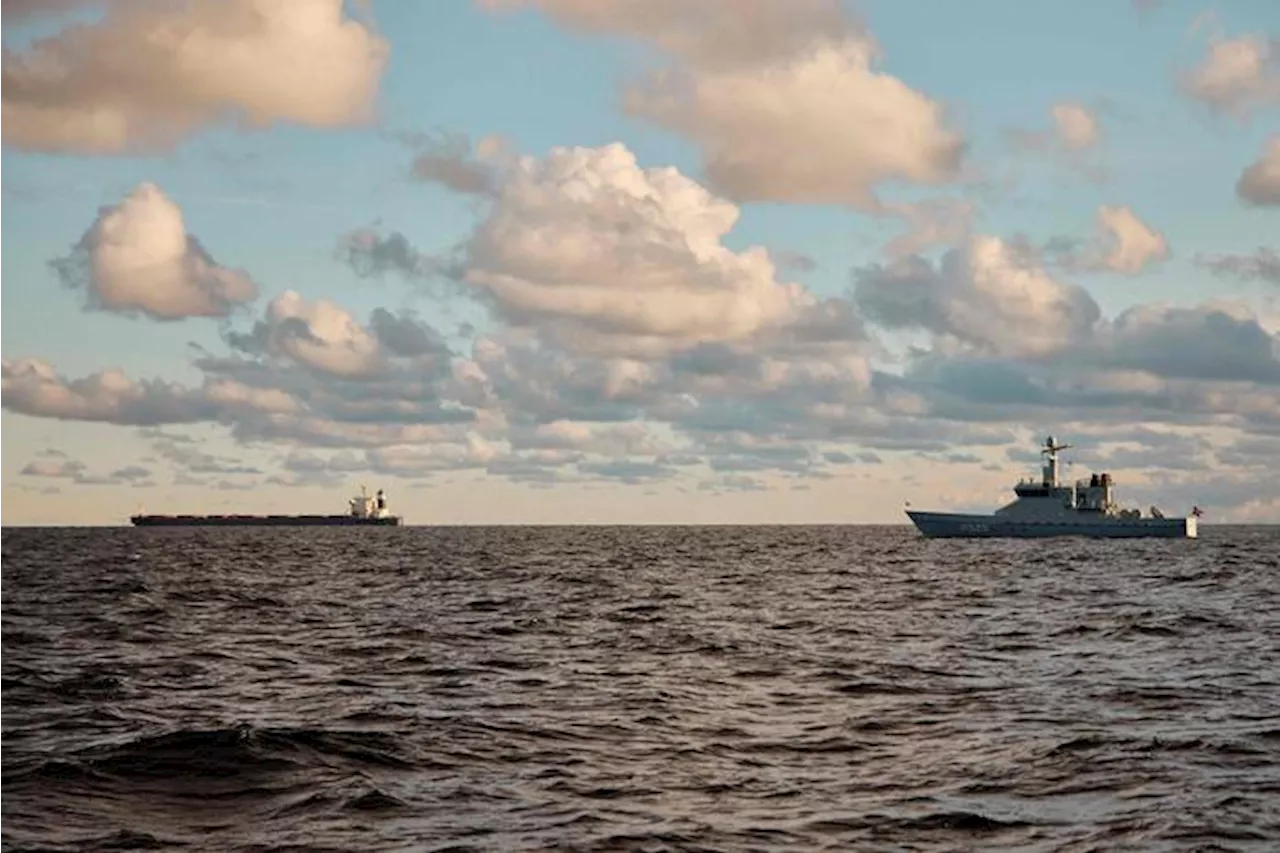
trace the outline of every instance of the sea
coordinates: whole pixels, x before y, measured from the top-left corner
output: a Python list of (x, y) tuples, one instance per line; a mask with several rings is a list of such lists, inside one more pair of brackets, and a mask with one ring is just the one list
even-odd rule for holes
[(1204, 525), (1199, 540), (925, 540), (909, 527), (509, 527), (81, 529), (3, 529), (2, 848), (9, 851), (1280, 851), (1280, 528)]

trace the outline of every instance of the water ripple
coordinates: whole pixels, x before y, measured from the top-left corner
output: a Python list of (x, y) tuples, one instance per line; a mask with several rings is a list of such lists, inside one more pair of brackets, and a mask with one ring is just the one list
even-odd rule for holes
[(1280, 535), (1273, 529), (1203, 527), (1200, 541), (937, 542), (898, 528), (469, 528), (358, 530), (3, 530), (3, 850), (412, 850), (737, 851), (743, 850), (1276, 851), (1280, 842)]

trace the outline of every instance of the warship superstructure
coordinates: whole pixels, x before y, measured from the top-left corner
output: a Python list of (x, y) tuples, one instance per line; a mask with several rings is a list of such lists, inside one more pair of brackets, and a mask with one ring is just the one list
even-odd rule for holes
[(1110, 473), (1092, 473), (1089, 479), (1067, 484), (1059, 483), (1059, 452), (1072, 446), (1058, 443), (1050, 435), (1039, 452), (1045, 457), (1041, 480), (1022, 480), (1014, 486), (1015, 500), (989, 514), (969, 514), (905, 510), (920, 532), (927, 537), (964, 537), (1031, 538), (1059, 536), (1122, 538), (1150, 537), (1173, 538), (1196, 538), (1197, 520), (1202, 513), (1197, 506), (1187, 517), (1166, 517), (1153, 505), (1145, 517), (1140, 510), (1121, 508), (1113, 499), (1113, 482)]
[(373, 498), (369, 496), (365, 487), (361, 485), (361, 493), (349, 500), (348, 513), (339, 515), (157, 515), (139, 514), (131, 517), (132, 524), (136, 526), (383, 526), (398, 526), (401, 522), (400, 517), (389, 513), (385, 492), (380, 489)]

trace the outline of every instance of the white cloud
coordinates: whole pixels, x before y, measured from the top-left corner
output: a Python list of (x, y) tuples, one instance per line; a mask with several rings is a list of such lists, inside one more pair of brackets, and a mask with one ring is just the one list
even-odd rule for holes
[(671, 168), (641, 169), (625, 146), (614, 144), (599, 148), (554, 149), (545, 159), (522, 158), (500, 187), (493, 208), (468, 242), (465, 280), (483, 295), (502, 318), (519, 326), (535, 326), (572, 350), (656, 355), (704, 342), (741, 340), (797, 321), (816, 301), (801, 285), (777, 281), (775, 265), (766, 250), (756, 247), (735, 253), (720, 242), (738, 219), (738, 209)]
[(1260, 34), (1251, 34), (1232, 39), (1215, 39), (1202, 62), (1183, 77), (1182, 86), (1189, 95), (1217, 111), (1243, 116), (1255, 109), (1280, 102), (1280, 51), (1274, 38)]
[(1137, 274), (1150, 264), (1167, 259), (1170, 255), (1167, 243), (1163, 235), (1146, 224), (1128, 206), (1112, 206), (1102, 205), (1097, 214), (1100, 227), (1105, 234), (1099, 245), (1104, 253), (1098, 262), (1103, 267), (1112, 271), (1127, 274)]
[(27, 464), (20, 472), (21, 476), (51, 479), (65, 479), (79, 485), (131, 485), (136, 486), (155, 485), (149, 481), (153, 473), (148, 469), (137, 465), (131, 465), (118, 468), (106, 474), (91, 474), (86, 464), (78, 460), (68, 459), (36, 459)]
[(378, 341), (343, 309), (328, 300), (307, 301), (294, 291), (287, 291), (269, 303), (267, 317), (273, 345), (299, 363), (340, 376), (353, 376), (377, 372), (383, 368)]
[(1154, 303), (1135, 305), (1112, 320), (1102, 320), (1077, 339), (1040, 358), (937, 350), (920, 355), (902, 378), (904, 389), (916, 393), (927, 404), (915, 413), (927, 421), (940, 416), (991, 422), (1037, 419), (1060, 420), (1066, 411), (1082, 423), (1159, 421), (1167, 424), (1230, 425), (1244, 430), (1275, 431), (1280, 424), (1280, 341), (1246, 305), (1217, 302), (1186, 308)]
[(74, 478), (82, 476), (87, 466), (82, 461), (66, 459), (59, 460), (47, 459), (36, 459), (24, 466), (20, 473), (25, 476), (52, 478)]
[(274, 387), (255, 387), (211, 374), (200, 388), (193, 388), (159, 380), (134, 381), (117, 369), (102, 370), (82, 379), (67, 381), (49, 363), (37, 358), (3, 360), (3, 392), (5, 408), (41, 417), (144, 426), (294, 415), (304, 411), (304, 405), (286, 389)]
[(143, 182), (119, 204), (103, 208), (69, 256), (53, 263), (66, 285), (87, 290), (89, 307), (124, 313), (141, 312), (157, 320), (175, 320), (190, 317), (220, 317), (229, 315), (237, 305), (257, 299), (258, 288), (245, 272), (220, 266), (191, 234), (186, 233), (182, 212), (156, 185)]
[(77, 154), (109, 154), (166, 151), (198, 130), (231, 121), (242, 127), (260, 129), (282, 121), (318, 127), (335, 127), (371, 120), (379, 81), (388, 56), (388, 43), (362, 22), (345, 17), (342, 0), (194, 0), (182, 3), (114, 3), (99, 23), (69, 26), (21, 51), (4, 52), (3, 143), (24, 150)]
[(735, 200), (844, 204), (876, 210), (875, 186), (892, 179), (931, 184), (956, 178), (965, 146), (959, 133), (948, 128), (942, 105), (874, 67), (872, 46), (854, 39), (839, 44), (823, 44), (797, 56), (781, 58), (766, 67), (706, 69), (651, 79), (643, 89), (633, 89), (627, 100), (628, 110), (693, 139), (703, 150), (704, 169), (712, 186)]
[(870, 319), (891, 328), (921, 328), (952, 339), (964, 345), (995, 354), (1043, 355), (1060, 349), (1087, 334), (1100, 318), (1100, 309), (1087, 292), (1077, 286), (1058, 282), (995, 236), (977, 236), (960, 249), (948, 250), (937, 267), (928, 261), (914, 256), (860, 271), (856, 286), (857, 301)]
[(1064, 102), (1054, 105), (1050, 111), (1058, 134), (1063, 144), (1072, 149), (1082, 149), (1091, 147), (1097, 144), (1100, 134), (1097, 120), (1093, 114), (1082, 105)]
[(415, 149), (415, 155), (411, 165), (411, 174), (420, 180), (437, 183), (462, 194), (491, 195), (499, 172), (504, 165), (509, 165), (513, 155), (509, 143), (501, 137), (494, 135), (485, 136), (473, 147), (465, 134), (446, 134), (434, 138), (425, 134), (401, 134), (401, 140)]
[(119, 370), (105, 370), (82, 379), (66, 383), (50, 363), (32, 358), (3, 360), (3, 396), (5, 408), (38, 416), (70, 420), (101, 421), (120, 424), (192, 423), (213, 418), (216, 414), (213, 407), (205, 405), (198, 392), (175, 384), (155, 381), (136, 383)]
[(289, 414), (298, 412), (303, 408), (298, 400), (286, 391), (276, 388), (255, 388), (224, 378), (218, 378), (207, 382), (204, 388), (204, 395), (208, 402), (222, 409), (233, 409), (240, 408), (258, 412), (274, 414)]
[(1253, 205), (1270, 206), (1280, 205), (1280, 133), (1269, 137), (1261, 157), (1243, 171), (1236, 185), (1237, 196)]
[(273, 299), (267, 307), (264, 320), (248, 335), (232, 333), (228, 336), (233, 345), (248, 352), (260, 352), (289, 359), (298, 364), (321, 372), (341, 377), (358, 377), (382, 373), (388, 368), (378, 339), (341, 307), (327, 300), (308, 301), (295, 291), (290, 290)]
[(1165, 236), (1142, 220), (1130, 207), (1122, 205), (1102, 205), (1097, 209), (1095, 233), (1086, 240), (1069, 237), (1055, 237), (1039, 246), (1020, 236), (1013, 241), (1020, 252), (1028, 256), (1029, 261), (1051, 263), (1071, 272), (1111, 272), (1129, 275), (1138, 275), (1149, 267), (1171, 257), (1171, 251)]
[(781, 5), (767, 1), (709, 3), (560, 0), (534, 0), (562, 23), (589, 31), (622, 34), (649, 42), (676, 57), (676, 64), (627, 89), (624, 102), (630, 112), (686, 136), (700, 146), (709, 186), (737, 202), (766, 201), (845, 204), (877, 211), (876, 186), (891, 179), (930, 184), (957, 178), (966, 145), (960, 132), (948, 126), (944, 106), (876, 67), (879, 50), (869, 35), (848, 21), (837, 3), (819, 1)]
[(1011, 129), (1007, 132), (1013, 143), (1023, 151), (1043, 155), (1084, 176), (1096, 184), (1106, 180), (1108, 170), (1098, 159), (1102, 138), (1101, 124), (1097, 111), (1075, 101), (1059, 101), (1049, 108), (1050, 127), (1036, 130)]

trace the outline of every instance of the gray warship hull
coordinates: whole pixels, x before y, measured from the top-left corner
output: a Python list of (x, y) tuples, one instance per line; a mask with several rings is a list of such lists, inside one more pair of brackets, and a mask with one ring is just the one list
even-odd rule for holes
[(921, 534), (930, 538), (1038, 538), (1074, 536), (1100, 538), (1197, 538), (1197, 520), (1194, 516), (1183, 518), (1156, 518), (1090, 517), (1083, 513), (1081, 518), (1017, 518), (986, 514), (960, 514), (908, 510), (907, 514)]

